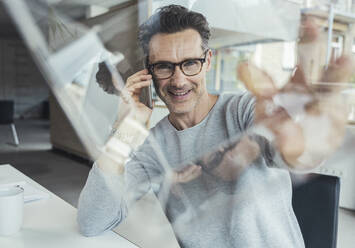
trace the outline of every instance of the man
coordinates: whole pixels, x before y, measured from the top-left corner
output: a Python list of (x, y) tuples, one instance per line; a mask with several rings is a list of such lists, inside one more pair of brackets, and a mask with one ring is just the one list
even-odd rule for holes
[[(272, 83), (260, 70), (249, 65), (240, 68), (240, 76), (248, 83), (253, 81), (248, 72), (268, 83), (261, 93), (257, 88), (249, 87), (256, 96), (256, 100), (248, 93), (226, 94), (218, 96), (209, 94), (206, 88), (206, 73), (211, 67), (212, 52), (207, 48), (210, 32), (206, 19), (200, 14), (175, 5), (162, 8), (145, 23), (141, 26), (139, 38), (144, 52), (147, 57), (147, 69), (135, 73), (126, 81), (126, 88), (135, 101), (136, 107), (140, 112), (151, 113), (150, 109), (139, 103), (138, 98), (142, 88), (150, 85), (153, 79), (156, 92), (169, 108), (169, 115), (161, 121), (151, 130), (149, 138), (134, 154), (132, 158), (125, 166), (126, 191), (118, 186), (113, 190), (111, 185), (117, 185), (120, 176), (104, 174), (104, 163), (96, 162), (80, 197), (78, 219), (81, 232), (86, 236), (96, 235), (119, 224), (128, 213), (128, 209), (131, 203), (140, 198), (151, 188), (160, 200), (181, 247), (304, 247), (303, 239), (291, 205), (291, 184), (289, 172), (280, 168), (303, 166), (298, 159), (305, 151), (300, 126), (292, 121), (284, 109), (276, 108), (276, 115), (265, 114), (265, 104), (276, 93)], [(276, 135), (274, 144), (280, 153), (264, 138), (249, 132), (252, 128), (254, 120), (261, 123), (262, 119), (268, 120), (264, 123)], [(218, 144), (232, 139), (232, 143), (219, 148)], [(300, 73), (296, 72), (294, 79), (299, 79)], [(291, 138), (293, 146), (288, 145)], [(175, 173), (169, 174), (170, 169)], [(211, 151), (219, 149), (217, 153)]]

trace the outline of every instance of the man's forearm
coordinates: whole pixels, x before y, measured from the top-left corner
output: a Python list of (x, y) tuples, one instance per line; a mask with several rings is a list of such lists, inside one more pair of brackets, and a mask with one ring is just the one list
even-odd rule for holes
[(78, 210), (78, 214), (77, 218), (80, 232), (86, 236), (93, 236), (98, 235), (107, 230), (111, 229), (119, 224), (124, 219), (127, 214), (126, 204), (123, 198), (123, 187), (120, 183), (121, 178), (117, 175), (106, 175), (95, 164), (90, 172), (90, 173), (86, 184), (79, 197)]

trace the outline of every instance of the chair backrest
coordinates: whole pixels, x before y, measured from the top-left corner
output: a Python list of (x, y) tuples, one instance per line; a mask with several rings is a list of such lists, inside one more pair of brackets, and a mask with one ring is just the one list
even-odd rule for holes
[(14, 111), (14, 101), (12, 100), (0, 100), (0, 124), (9, 124), (13, 123)]
[(311, 174), (310, 179), (306, 182), (293, 187), (293, 200), (292, 198), (293, 207), (301, 229), (305, 243), (306, 248), (335, 248), (337, 241), (338, 210), (339, 204), (340, 182), (340, 178), (332, 176)]

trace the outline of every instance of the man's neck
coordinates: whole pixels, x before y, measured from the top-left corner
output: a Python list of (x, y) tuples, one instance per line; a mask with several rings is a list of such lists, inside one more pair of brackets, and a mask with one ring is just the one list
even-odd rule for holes
[(197, 105), (192, 112), (179, 114), (174, 113), (170, 113), (168, 117), (171, 124), (178, 130), (182, 130), (193, 127), (194, 126), (200, 123), (208, 114), (215, 104), (218, 98), (218, 96), (209, 94), (207, 94), (205, 98), (201, 99), (197, 104)]

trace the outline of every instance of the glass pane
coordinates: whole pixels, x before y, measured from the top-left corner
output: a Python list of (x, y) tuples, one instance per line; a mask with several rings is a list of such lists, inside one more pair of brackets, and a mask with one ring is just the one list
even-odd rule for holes
[[(5, 5), (58, 101), (95, 162), (79, 201), (78, 218), (80, 232), (88, 236), (101, 234), (104, 230), (113, 229), (140, 247), (303, 247), (307, 237), (322, 237), (316, 224), (311, 221), (313, 232), (304, 236), (292, 206), (292, 188), (310, 183), (316, 177), (307, 173), (328, 163), (329, 155), (339, 155), (341, 149), (343, 157), (336, 161), (346, 168), (355, 161), (353, 152), (344, 151), (346, 122), (355, 122), (354, 86), (347, 78), (349, 66), (345, 60), (326, 66), (326, 48), (320, 37), (326, 34), (323, 28), (315, 32), (320, 36), (299, 32), (299, 28), (308, 25), (301, 18), (301, 1), (233, 1), (91, 1), (87, 4), (67, 1), (4, 0)], [(175, 64), (190, 58), (198, 58), (207, 48), (211, 49), (198, 75), (186, 76), (176, 67), (173, 77), (157, 80), (145, 66), (163, 61)], [(291, 180), (290, 172), (306, 173), (300, 180)], [(347, 142), (353, 145), (354, 134), (346, 134)], [(155, 128), (147, 129), (151, 120), (156, 123)], [(333, 52), (341, 58), (342, 48)]]

